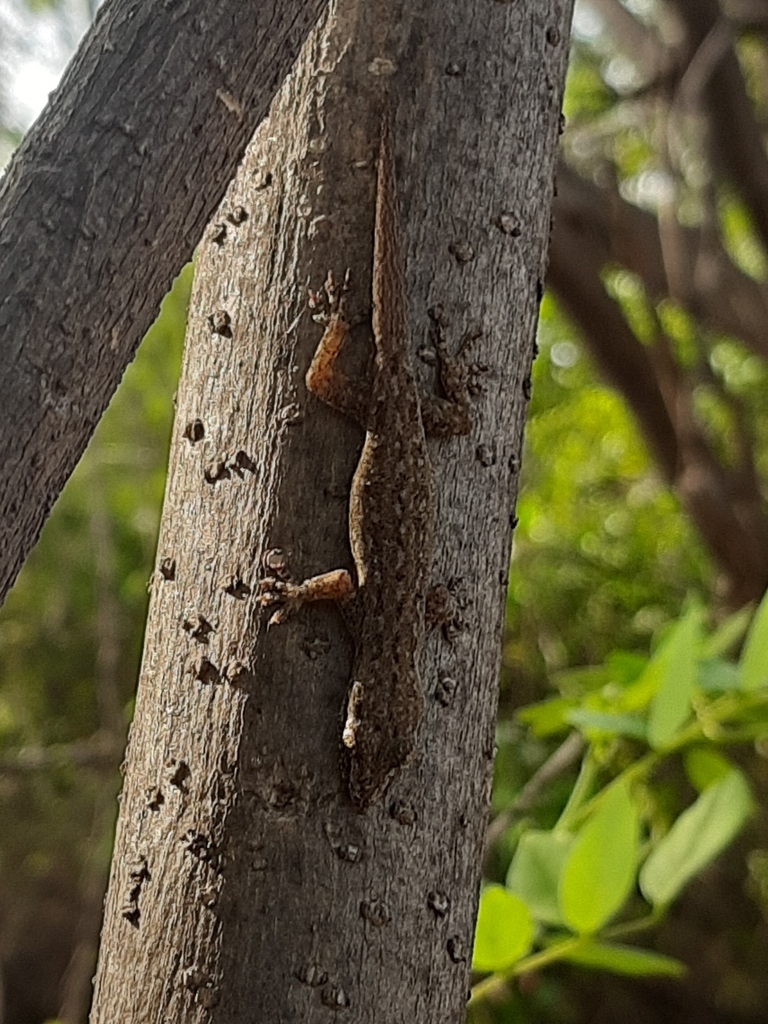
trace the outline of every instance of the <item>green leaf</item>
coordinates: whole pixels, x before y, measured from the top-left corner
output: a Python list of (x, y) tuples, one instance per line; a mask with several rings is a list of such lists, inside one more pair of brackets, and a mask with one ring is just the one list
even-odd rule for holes
[(621, 735), (642, 740), (646, 739), (646, 724), (639, 716), (627, 714), (621, 715), (602, 712), (591, 711), (585, 708), (576, 708), (566, 715), (568, 722), (581, 730), (595, 730), (613, 735)]
[(590, 940), (562, 958), (585, 967), (609, 971), (613, 973), (637, 977), (656, 976), (679, 977), (686, 971), (686, 966), (679, 961), (667, 956), (628, 946), (610, 943), (601, 943)]
[(727, 776), (730, 772), (735, 770), (733, 764), (718, 751), (708, 747), (691, 747), (684, 754), (684, 767), (687, 775), (692, 784), (698, 791), (702, 792)]
[(536, 920), (549, 924), (563, 924), (558, 899), (558, 884), (563, 865), (573, 845), (574, 836), (566, 831), (552, 831), (530, 830), (522, 834), (507, 875), (507, 887), (522, 898)]
[(520, 898), (499, 885), (489, 885), (481, 895), (474, 945), (472, 966), (477, 972), (500, 971), (509, 967), (526, 954), (531, 946), (534, 934), (534, 923), (528, 908)]
[(626, 687), (617, 702), (617, 707), (626, 712), (634, 712), (641, 711), (646, 708), (655, 694), (659, 686), (658, 669), (653, 667), (653, 662), (649, 662), (645, 669), (637, 679)]
[(697, 659), (699, 651), (703, 610), (697, 605), (690, 609), (674, 627), (648, 668), (658, 674), (659, 686), (651, 702), (648, 725), (648, 742), (656, 750), (668, 743), (689, 716), (697, 679)]
[(768, 593), (766, 593), (756, 611), (747, 635), (740, 663), (741, 677), (741, 687), (747, 691), (757, 689), (768, 683)]
[(541, 738), (564, 731), (568, 728), (567, 714), (574, 707), (575, 701), (571, 699), (557, 697), (518, 709), (516, 719), (530, 727), (535, 735)]
[(559, 903), (564, 921), (577, 932), (593, 933), (615, 914), (625, 901), (634, 880), (637, 862), (639, 825), (637, 812), (632, 802), (627, 786), (622, 783), (608, 788), (600, 799), (595, 810), (578, 834), (562, 871), (559, 889)]
[(698, 675), (698, 686), (704, 693), (717, 692), (726, 692), (740, 689), (742, 685), (740, 668), (732, 663), (717, 659), (700, 661)]
[(617, 650), (609, 653), (606, 658), (605, 665), (613, 680), (625, 686), (635, 681), (641, 675), (648, 663), (648, 657), (629, 651)]
[(729, 651), (742, 637), (745, 633), (754, 613), (753, 605), (748, 605), (726, 618), (709, 638), (703, 643), (701, 655), (703, 659), (716, 659), (721, 657)]
[(641, 892), (654, 907), (668, 905), (689, 880), (698, 873), (722, 851), (739, 832), (752, 812), (753, 802), (747, 782), (741, 772), (732, 769), (721, 781), (709, 786), (697, 800), (679, 816), (668, 833), (661, 839), (644, 864), (639, 877)]

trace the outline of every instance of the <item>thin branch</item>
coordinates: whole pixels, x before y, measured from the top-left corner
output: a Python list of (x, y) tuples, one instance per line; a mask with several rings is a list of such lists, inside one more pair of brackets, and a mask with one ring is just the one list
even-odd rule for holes
[[(625, 201), (614, 186), (598, 186), (582, 177), (561, 161), (558, 168), (558, 195), (555, 201), (555, 224), (553, 247), (559, 244), (558, 230), (566, 225), (575, 236), (576, 248), (587, 243), (602, 265), (617, 262), (639, 276), (651, 301), (656, 302), (668, 296), (668, 277), (657, 218)], [(768, 291), (734, 266), (715, 233), (706, 224), (703, 230), (679, 226), (678, 259), (684, 263), (678, 273), (687, 281), (688, 303), (684, 303), (704, 327), (716, 332), (737, 336), (753, 352), (768, 360)], [(682, 301), (685, 296), (678, 295), (675, 300)]]
[(723, 43), (719, 26), (723, 15), (718, 0), (675, 0), (675, 5), (686, 25), (692, 54), (691, 64), (698, 60), (697, 54), (701, 54), (702, 74), (694, 73), (694, 84), (703, 92), (702, 110), (709, 122), (712, 160), (740, 193), (753, 218), (764, 245), (768, 246), (768, 162), (762, 140), (762, 133), (751, 106), (738, 60), (732, 44), (717, 58)]
[(58, 744), (47, 746), (28, 746), (9, 750), (0, 754), (0, 774), (13, 775), (52, 770), (64, 767), (93, 768), (114, 770), (119, 764), (124, 751), (124, 745), (115, 743), (113, 738), (97, 732), (89, 739), (68, 744)]
[(46, 108), (16, 152), (0, 185), (0, 474), (0, 602), (8, 590), (141, 340), (156, 316), (162, 298), (200, 240), (280, 82), (292, 66), (304, 37), (325, 5), (325, 0), (281, 0), (244, 6), (240, 0), (176, 0), (172, 2), (107, 0)]
[(511, 806), (500, 813), (488, 827), (485, 839), (485, 857), (510, 826), (515, 817), (524, 813), (531, 809), (541, 800), (551, 783), (565, 773), (581, 756), (585, 747), (584, 739), (579, 732), (573, 731), (553, 753), (544, 761), (522, 789)]

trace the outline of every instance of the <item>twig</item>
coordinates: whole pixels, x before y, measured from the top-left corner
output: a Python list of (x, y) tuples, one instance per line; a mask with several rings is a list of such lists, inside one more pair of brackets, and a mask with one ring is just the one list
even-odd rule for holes
[(486, 833), (485, 857), (511, 823), (515, 816), (522, 814), (531, 809), (540, 799), (545, 789), (579, 759), (585, 747), (584, 739), (579, 732), (573, 730), (563, 742), (542, 764), (523, 788), (511, 806), (500, 813), (489, 826)]
[(118, 744), (112, 737), (106, 737), (100, 732), (86, 740), (69, 744), (56, 744), (48, 746), (30, 746), (17, 748), (0, 754), (0, 774), (21, 774), (68, 766), (106, 768), (117, 768), (123, 752), (123, 744)]

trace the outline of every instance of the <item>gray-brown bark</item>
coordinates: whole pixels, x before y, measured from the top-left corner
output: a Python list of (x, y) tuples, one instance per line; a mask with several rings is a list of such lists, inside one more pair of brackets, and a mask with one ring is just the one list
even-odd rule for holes
[[(448, 1022), (463, 1019), (493, 753), (497, 679), (510, 538), (537, 310), (541, 294), (571, 3), (567, 0), (388, 2), (338, 0), (307, 46), (250, 148), (211, 233), (199, 254), (143, 665), (108, 897), (92, 1022), (330, 1020)], [(268, 632), (256, 599), (263, 555), (276, 546), (287, 552), (296, 578), (351, 563), (346, 512), (349, 485), (362, 440), (360, 429), (306, 393), (303, 378), (322, 330), (307, 309), (307, 287), (319, 288), (330, 267), (339, 278), (352, 267), (351, 315), (360, 315), (359, 352), (369, 349), (375, 169), (383, 91), (391, 94), (414, 359), (427, 342), (428, 308), (441, 304), (455, 343), (469, 326), (483, 329), (468, 357), (487, 366), (469, 437), (430, 444), (439, 502), (434, 580), (454, 580), (459, 613), (450, 635), (431, 634), (421, 664), (426, 703), (416, 758), (396, 778), (384, 800), (361, 816), (350, 805), (339, 764), (352, 646), (336, 608), (316, 605)], [(418, 360), (420, 376), (433, 387), (429, 364)]]
[(46, 109), (16, 153), (0, 187), (0, 603), (7, 592), (157, 310), (174, 277), (186, 263), (233, 176), (247, 144), (322, 7), (325, 0), (267, 0), (261, 2), (190, 0), (108, 0)]

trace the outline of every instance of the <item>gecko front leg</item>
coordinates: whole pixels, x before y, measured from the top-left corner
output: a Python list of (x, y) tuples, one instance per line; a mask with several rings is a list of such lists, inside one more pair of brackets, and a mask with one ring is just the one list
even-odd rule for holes
[[(324, 324), (325, 329), (305, 378), (307, 389), (329, 405), (364, 426), (370, 401), (370, 379), (350, 379), (339, 367), (338, 358), (352, 326), (347, 314), (347, 295), (349, 291), (351, 272), (347, 269), (341, 286), (337, 286), (333, 274), (329, 269), (324, 286), (326, 309), (312, 318)], [(311, 303), (314, 308), (321, 304), (316, 293), (311, 293)]]
[[(325, 307), (312, 318), (326, 327), (305, 377), (306, 387), (328, 404), (362, 423), (367, 407), (369, 386), (364, 382), (352, 381), (338, 368), (337, 360), (351, 326), (346, 313), (346, 299), (350, 283), (350, 269), (346, 270), (342, 285), (338, 287), (329, 269), (324, 285), (325, 301), (316, 293), (310, 291), (310, 308)], [(348, 603), (356, 591), (356, 582), (347, 569), (332, 570), (297, 583), (289, 579), (282, 565), (277, 568), (270, 564), (271, 551), (265, 558), (265, 566), (274, 573), (262, 579), (260, 586), (260, 603), (264, 606), (279, 606), (269, 620), (268, 626), (281, 624), (294, 615), (304, 604), (327, 600)]]

